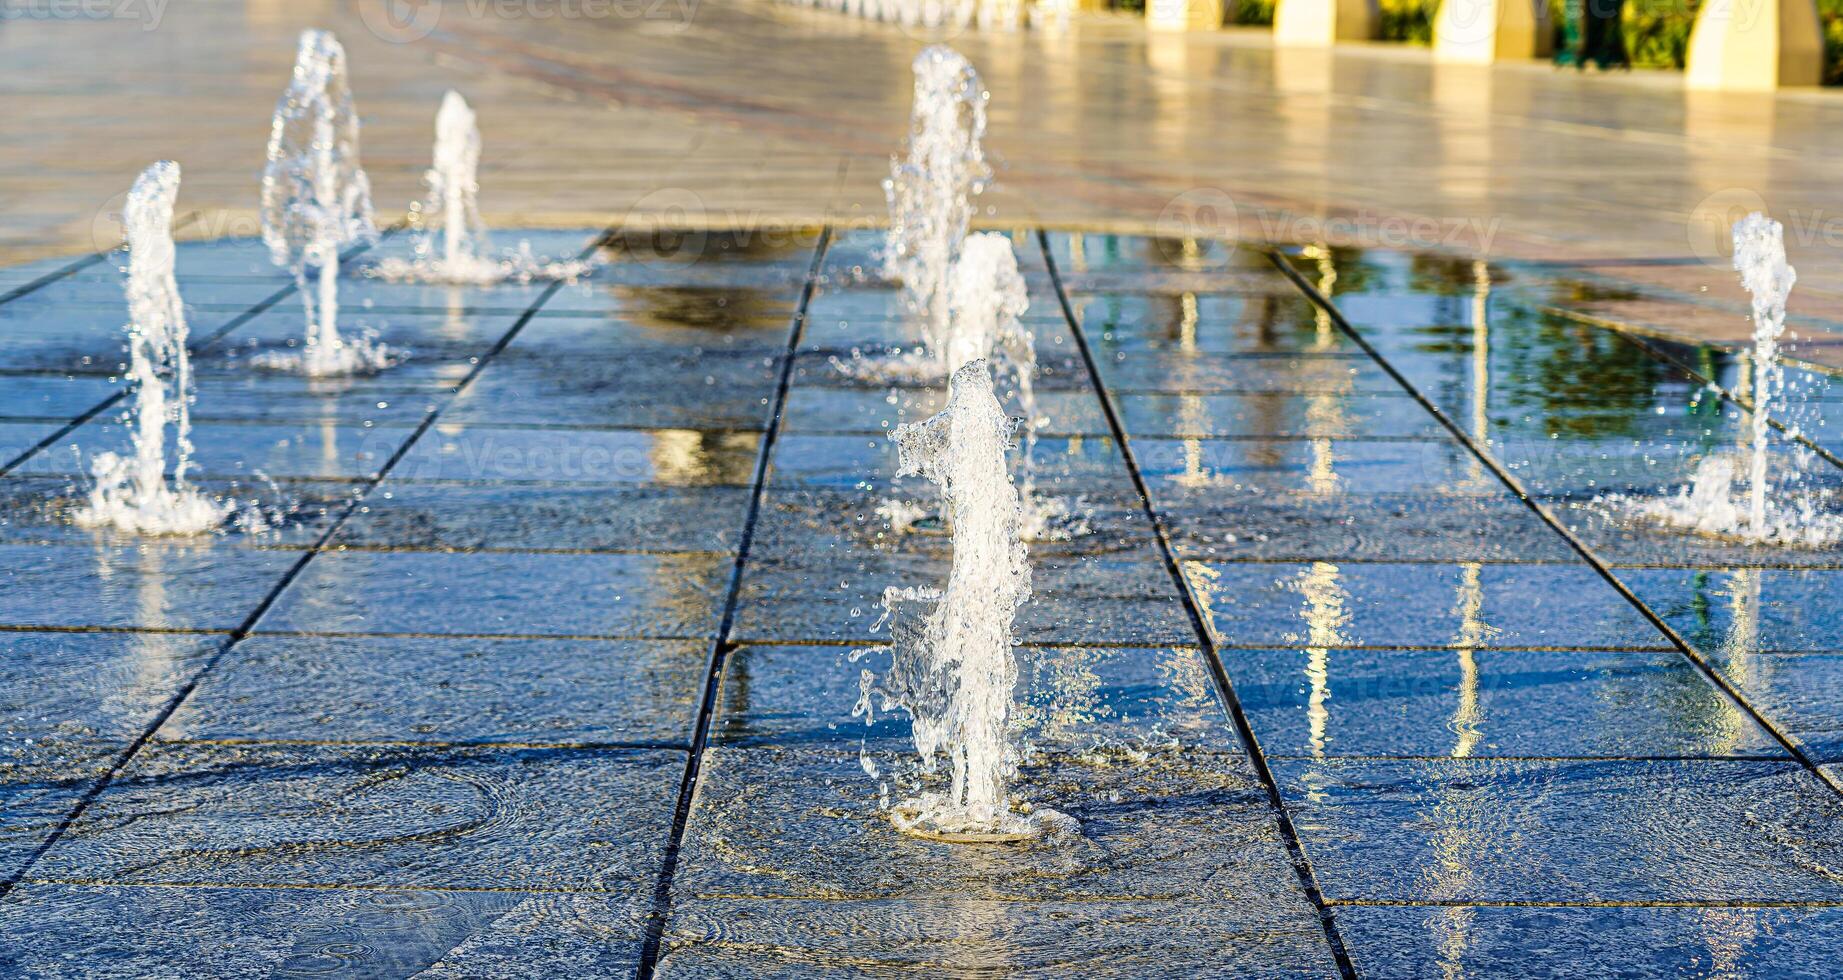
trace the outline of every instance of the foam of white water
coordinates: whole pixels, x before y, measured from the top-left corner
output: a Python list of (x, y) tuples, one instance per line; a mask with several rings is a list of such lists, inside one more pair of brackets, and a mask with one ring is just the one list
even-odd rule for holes
[(1821, 549), (1843, 543), (1843, 513), (1837, 513), (1827, 496), (1819, 493), (1782, 493), (1766, 500), (1763, 513), (1757, 516), (1751, 511), (1752, 496), (1735, 493), (1735, 460), (1722, 456), (1709, 456), (1700, 461), (1691, 484), (1675, 493), (1647, 499), (1615, 495), (1600, 499), (1601, 504), (1651, 522), (1723, 540), (1783, 547)]
[(882, 599), (892, 636), (890, 671), (881, 677), (866, 669), (861, 676), (861, 696), (853, 713), (871, 720), (876, 711), (904, 710), (911, 716), (914, 741), (926, 771), (933, 772), (938, 756), (946, 756), (951, 773), (946, 793), (924, 793), (891, 807), (892, 821), (904, 832), (950, 840), (1021, 839), (1072, 830), (1072, 819), (1042, 808), (1026, 815), (1013, 808), (1007, 788), (1018, 758), (1009, 730), (1018, 671), (1012, 652), (1014, 615), (1030, 594), (1030, 570), (1019, 533), (1021, 505), (1007, 470), (1005, 452), (1015, 423), (1001, 411), (985, 361), (975, 361), (960, 368), (951, 379), (948, 405), (938, 416), (893, 431), (902, 475), (920, 474), (941, 488), (943, 508), (952, 514), (953, 558), (946, 588), (890, 588)]
[(924, 49), (913, 61), (914, 89), (907, 159), (892, 161), (892, 174), (883, 182), (891, 220), (884, 251), (885, 274), (902, 282), (908, 307), (923, 322), (925, 349), (940, 362), (935, 371), (944, 378), (955, 366), (945, 363), (950, 326), (948, 276), (970, 222), (974, 198), (983, 191), (990, 176), (981, 145), (986, 123), (987, 94), (972, 64), (944, 44)]
[(458, 92), (449, 90), (444, 97), (437, 116), (432, 167), (424, 174), (429, 196), (412, 209), (420, 221), (413, 258), (388, 258), (366, 270), (368, 275), (394, 282), (422, 282), (481, 286), (510, 281), (520, 283), (543, 280), (574, 281), (592, 271), (593, 262), (535, 257), (528, 242), (521, 241), (517, 249), (494, 258), (490, 235), (478, 209), (478, 171), (482, 142), (475, 112)]
[[(178, 164), (165, 160), (148, 167), (136, 180), (125, 202), (124, 225), (129, 252), (128, 291), (130, 362), (126, 376), (133, 390), (123, 422), (130, 427), (134, 448), (132, 457), (102, 452), (91, 461), (94, 483), (87, 505), (73, 515), (77, 525), (152, 535), (199, 534), (219, 527), (232, 509), (190, 488), (185, 478), (191, 453), (189, 414), (192, 384), (187, 343), (188, 330), (174, 272), (176, 251), (171, 235), (172, 212), (182, 176)], [(167, 481), (167, 428), (172, 428), (173, 477)]]
[[(377, 238), (368, 179), (359, 161), (359, 123), (352, 100), (343, 48), (330, 32), (311, 30), (302, 33), (292, 78), (274, 113), (262, 182), (260, 215), (264, 240), (275, 264), (293, 272), (303, 301), (307, 321), (305, 342), (300, 352), (280, 352), (253, 359), (259, 366), (321, 376), (382, 370), (399, 359), (389, 349), (368, 339), (346, 340), (339, 336), (337, 282), (341, 249), (355, 243), (373, 241)], [(317, 283), (310, 289), (308, 269), (318, 269)]]
[(1755, 341), (1750, 360), (1752, 378), (1749, 449), (1746, 455), (1745, 492), (1736, 491), (1737, 473), (1733, 459), (1718, 456), (1702, 459), (1689, 487), (1657, 498), (1606, 497), (1600, 501), (1646, 520), (1715, 537), (1748, 543), (1797, 548), (1822, 548), (1843, 542), (1843, 516), (1831, 507), (1829, 492), (1796, 489), (1798, 466), (1788, 466), (1781, 474), (1778, 490), (1772, 486), (1770, 417), (1785, 389), (1779, 344), (1785, 332), (1786, 303), (1796, 280), (1796, 272), (1786, 261), (1781, 224), (1755, 211), (1733, 226), (1733, 264), (1750, 296)]

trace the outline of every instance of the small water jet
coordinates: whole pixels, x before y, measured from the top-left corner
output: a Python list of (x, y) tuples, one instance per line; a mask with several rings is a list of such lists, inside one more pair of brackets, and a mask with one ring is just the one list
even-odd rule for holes
[[(172, 213), (182, 176), (178, 164), (164, 160), (150, 166), (135, 180), (124, 207), (124, 230), (129, 253), (127, 292), (130, 363), (125, 375), (134, 392), (122, 422), (130, 428), (134, 449), (132, 457), (100, 452), (91, 462), (95, 483), (86, 506), (73, 516), (77, 525), (155, 535), (199, 534), (219, 527), (232, 509), (199, 493), (185, 481), (191, 453), (189, 413), (192, 381), (187, 344), (188, 329), (175, 277), (175, 248), (172, 237)], [(173, 476), (167, 481), (167, 428), (172, 428)]]
[(891, 434), (899, 452), (899, 475), (921, 475), (940, 488), (943, 507), (952, 513), (953, 558), (946, 588), (888, 588), (882, 600), (892, 636), (890, 670), (881, 678), (866, 669), (854, 714), (870, 720), (876, 710), (902, 709), (911, 716), (914, 741), (925, 772), (934, 772), (937, 755), (946, 755), (950, 770), (948, 791), (923, 793), (891, 808), (891, 821), (905, 833), (957, 842), (1008, 841), (1076, 831), (1074, 819), (1046, 808), (1020, 813), (1010, 802), (1007, 785), (1017, 766), (1009, 729), (1018, 670), (1012, 651), (1014, 613), (1030, 596), (1030, 569), (1019, 534), (1022, 507), (1004, 458), (1017, 422), (1003, 414), (985, 361), (964, 364), (951, 378), (947, 408), (927, 421), (901, 426)]
[(925, 351), (934, 359), (937, 376), (946, 376), (956, 365), (946, 364), (950, 325), (948, 275), (970, 224), (974, 198), (982, 193), (990, 176), (981, 145), (986, 123), (987, 94), (973, 65), (948, 46), (936, 45), (924, 49), (914, 60), (914, 94), (907, 160), (892, 160), (892, 174), (883, 182), (891, 220), (884, 251), (885, 274), (902, 282), (908, 309), (923, 320)]
[(425, 175), (429, 196), (414, 208), (422, 223), (417, 232), (413, 259), (387, 258), (366, 271), (369, 275), (395, 282), (422, 282), (483, 286), (508, 281), (523, 283), (541, 280), (573, 281), (591, 272), (592, 262), (535, 257), (528, 242), (520, 242), (517, 250), (492, 258), (490, 234), (478, 211), (478, 167), (483, 146), (475, 112), (457, 91), (447, 91), (437, 115), (432, 165)]
[[(261, 189), (262, 236), (274, 263), (293, 273), (306, 312), (306, 339), (300, 352), (269, 352), (251, 360), (258, 366), (319, 377), (375, 371), (392, 365), (399, 355), (368, 337), (341, 338), (337, 326), (337, 283), (341, 249), (351, 244), (372, 242), (377, 239), (368, 179), (359, 161), (359, 123), (352, 100), (343, 48), (329, 31), (309, 30), (302, 33), (292, 78), (274, 113)], [(308, 269), (318, 269), (317, 288), (309, 288)]]
[(1828, 511), (1822, 494), (1793, 492), (1783, 488), (1773, 495), (1769, 467), (1771, 459), (1771, 410), (1784, 389), (1784, 369), (1780, 359), (1780, 339), (1785, 331), (1786, 302), (1796, 281), (1796, 271), (1786, 262), (1781, 224), (1756, 211), (1733, 225), (1733, 265), (1750, 296), (1754, 343), (1750, 356), (1752, 383), (1744, 498), (1735, 493), (1736, 461), (1723, 455), (1702, 458), (1689, 486), (1661, 497), (1648, 499), (1607, 498), (1646, 519), (1706, 535), (1752, 543), (1794, 547), (1826, 547), (1843, 540), (1843, 516)]

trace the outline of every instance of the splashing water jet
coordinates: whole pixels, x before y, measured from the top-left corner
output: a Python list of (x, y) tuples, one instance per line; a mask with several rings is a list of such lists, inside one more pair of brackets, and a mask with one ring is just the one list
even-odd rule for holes
[(958, 365), (947, 364), (950, 321), (948, 275), (970, 223), (974, 197), (982, 193), (990, 176), (981, 145), (986, 123), (987, 94), (973, 65), (946, 45), (931, 45), (913, 61), (914, 94), (907, 160), (892, 160), (892, 174), (884, 183), (891, 220), (884, 251), (885, 273), (903, 283), (907, 305), (923, 321), (926, 352), (934, 359), (936, 376), (946, 376)]
[(592, 270), (592, 262), (534, 257), (528, 242), (520, 242), (518, 249), (500, 258), (491, 258), (491, 238), (478, 210), (478, 167), (483, 146), (475, 112), (457, 91), (446, 92), (437, 115), (432, 167), (424, 174), (429, 196), (414, 209), (424, 222), (417, 235), (413, 259), (386, 258), (366, 273), (392, 282), (425, 282), (467, 285), (490, 285), (505, 281), (524, 283), (540, 280), (574, 281)]
[[(129, 253), (128, 283), (130, 364), (126, 376), (134, 393), (124, 420), (133, 435), (133, 457), (101, 452), (91, 462), (95, 482), (87, 506), (74, 515), (78, 525), (154, 535), (198, 534), (219, 527), (231, 509), (189, 487), (185, 478), (191, 452), (189, 413), (192, 383), (187, 343), (188, 330), (175, 277), (175, 248), (171, 234), (172, 213), (182, 174), (176, 162), (162, 161), (147, 168), (134, 182), (124, 209), (124, 227)], [(167, 428), (173, 429), (174, 468), (170, 485), (166, 477)]]
[(1640, 516), (1707, 535), (1789, 547), (1827, 547), (1843, 540), (1843, 515), (1825, 511), (1819, 496), (1781, 493), (1776, 500), (1770, 492), (1770, 409), (1784, 388), (1784, 370), (1780, 360), (1780, 340), (1785, 330), (1786, 302), (1796, 281), (1796, 271), (1786, 262), (1781, 224), (1755, 211), (1733, 226), (1733, 265), (1750, 297), (1754, 333), (1749, 449), (1746, 455), (1747, 496), (1738, 502), (1733, 488), (1737, 475), (1733, 459), (1716, 456), (1701, 459), (1691, 484), (1672, 495), (1646, 500), (1615, 499), (1632, 507)]
[(876, 710), (904, 709), (912, 719), (913, 736), (925, 771), (934, 772), (937, 755), (946, 755), (951, 772), (947, 793), (925, 793), (891, 808), (891, 821), (905, 833), (958, 842), (1019, 840), (1077, 830), (1073, 818), (1041, 807), (1028, 815), (1012, 809), (1007, 790), (1017, 759), (1008, 734), (1018, 670), (1012, 653), (1014, 615), (1030, 594), (1029, 567), (1019, 535), (1021, 503), (1007, 471), (1005, 452), (1016, 423), (1002, 412), (985, 361), (968, 362), (953, 374), (946, 410), (923, 422), (901, 426), (891, 435), (898, 447), (900, 475), (921, 475), (938, 486), (953, 519), (953, 558), (946, 588), (890, 588), (882, 599), (892, 631), (891, 668), (883, 678), (864, 670), (855, 714), (870, 720)]
[[(398, 354), (368, 338), (341, 338), (337, 328), (337, 281), (341, 249), (349, 245), (377, 240), (368, 178), (359, 161), (359, 123), (352, 100), (343, 48), (330, 32), (311, 30), (302, 33), (291, 82), (274, 114), (261, 193), (262, 235), (275, 264), (291, 270), (302, 297), (307, 319), (306, 343), (300, 353), (266, 353), (252, 360), (257, 366), (321, 376), (376, 371), (395, 363)], [(308, 268), (318, 269), (317, 288), (309, 289)]]

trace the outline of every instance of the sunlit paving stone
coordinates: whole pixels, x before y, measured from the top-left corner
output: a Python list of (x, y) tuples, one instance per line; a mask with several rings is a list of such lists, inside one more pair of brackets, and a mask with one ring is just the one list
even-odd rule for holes
[(1500, 496), (1503, 484), (1462, 446), (1450, 441), (1404, 440), (1228, 438), (1224, 439), (1182, 439), (1134, 437), (1134, 453), (1155, 495), (1169, 489), (1209, 488), (1225, 494), (1276, 492), (1309, 493), (1410, 493)]
[(1400, 901), (1554, 903), (1607, 902), (1837, 902), (1843, 885), (1832, 871), (1843, 843), (1838, 817), (1843, 801), (1798, 763), (1730, 760), (1324, 760), (1276, 759), (1273, 767), (1319, 881), (1332, 901)]
[(479, 638), (260, 636), (239, 643), (159, 731), (160, 739), (186, 741), (432, 742), (578, 744), (635, 743), (689, 744), (696, 708), (692, 695), (703, 676), (707, 643), (699, 641), (483, 639)]
[(805, 976), (904, 976), (994, 973), (1015, 977), (1139, 978), (1177, 976), (1192, 968), (1237, 976), (1329, 977), (1338, 975), (1317, 917), (1308, 904), (1270, 899), (1220, 903), (1193, 901), (989, 901), (974, 899), (790, 900), (754, 901), (718, 898), (689, 900), (674, 909), (657, 975), (677, 979), (799, 974)]
[(1215, 437), (1254, 437), (1280, 439), (1440, 438), (1443, 432), (1435, 419), (1404, 393), (1370, 392), (1330, 395), (1275, 392), (1237, 394), (1115, 394), (1124, 429), (1133, 437), (1167, 436), (1200, 439)]
[(1410, 977), (1456, 972), (1478, 977), (1559, 978), (1664, 978), (1721, 969), (1737, 975), (1820, 977), (1831, 972), (1830, 957), (1843, 938), (1838, 908), (1658, 907), (1573, 906), (1528, 908), (1456, 906), (1434, 908), (1340, 907), (1336, 917), (1354, 956), (1377, 976)]
[(299, 559), (296, 553), (239, 548), (209, 539), (180, 539), (174, 543), (123, 543), (109, 541), (53, 546), (0, 545), (0, 567), (4, 567), (4, 588), (0, 588), (0, 623), (17, 626), (232, 630), (255, 612), (274, 583)]
[[(923, 420), (943, 408), (943, 392), (937, 389), (892, 387), (884, 390), (812, 386), (791, 389), (783, 417), (783, 431), (790, 435), (862, 433), (884, 434), (902, 423)], [(1038, 407), (1043, 420), (1038, 429), (1039, 436), (1053, 438), (1077, 436), (1093, 439), (1107, 438), (1112, 435), (1099, 400), (1091, 390), (1037, 392)]]
[(392, 481), (372, 492), (337, 533), (335, 544), (356, 547), (434, 550), (695, 551), (733, 551), (737, 546), (751, 493), (746, 486), (614, 485), (563, 483), (429, 483)]
[[(194, 486), (206, 497), (235, 507), (220, 535), (207, 539), (211, 547), (269, 548), (310, 546), (359, 500), (364, 485), (346, 481), (277, 481), (260, 474), (239, 480), (190, 479)], [(136, 535), (109, 528), (90, 528), (74, 523), (75, 515), (89, 505), (92, 486), (89, 479), (75, 473), (61, 477), (12, 476), (0, 480), (0, 544), (57, 544), (93, 547), (133, 547), (144, 543)], [(201, 545), (207, 541), (177, 538), (157, 545)]]
[(754, 432), (677, 429), (619, 429), (561, 428), (444, 422), (435, 425), (405, 453), (391, 474), (403, 480), (546, 482), (686, 486), (749, 485), (761, 437)]
[(728, 556), (697, 552), (644, 554), (449, 553), (347, 550), (321, 555), (293, 580), (256, 627), (267, 632), (693, 637), (707, 635), (717, 626), (722, 600), (719, 590), (730, 569)]
[(1241, 646), (1281, 645), (1315, 647), (1359, 646), (1549, 648), (1667, 646), (1667, 639), (1593, 569), (1581, 564), (1390, 564), (1318, 561), (1300, 564), (1185, 561), (1183, 571), (1198, 596), (1208, 624), (1220, 643)]
[(647, 888), (656, 872), (683, 753), (603, 749), (374, 747), (170, 744), (147, 747), (30, 873), (29, 880), (119, 884), (300, 885), (390, 885), (414, 888), (573, 890), (633, 894)]
[[(410, 425), (375, 426), (329, 419), (323, 422), (300, 421), (200, 422), (193, 426), (192, 475), (202, 478), (253, 480), (273, 479), (358, 480), (374, 477), (415, 431)], [(123, 453), (131, 449), (132, 427), (107, 413), (74, 430), (21, 465), (16, 472), (38, 476), (54, 475), (87, 476), (97, 455), (104, 452)]]
[(1685, 639), (1720, 665), (1731, 665), (1754, 653), (1765, 651), (1825, 651), (1843, 647), (1843, 624), (1830, 614), (1835, 610), (1828, 602), (1843, 579), (1843, 570), (1833, 568), (1796, 570), (1736, 568), (1670, 569), (1620, 569), (1615, 573)]
[(1522, 502), (1510, 496), (1407, 494), (1237, 494), (1228, 500), (1217, 486), (1180, 484), (1155, 490), (1154, 499), (1179, 553), (1187, 558), (1222, 559), (1361, 561), (1529, 561), (1568, 562), (1577, 556), (1567, 543)]
[(469, 977), (539, 973), (549, 976), (600, 976), (632, 971), (639, 959), (646, 904), (639, 899), (614, 895), (463, 891), (345, 889), (321, 887), (185, 888), (82, 884), (20, 886), (0, 904), (0, 935), (9, 938), (0, 965), (23, 974), (60, 975), (72, 972), (76, 950), (84, 953), (81, 972), (94, 976), (136, 977), (167, 973), (223, 975), (345, 973), (379, 976)]
[(1300, 649), (1224, 650), (1223, 658), (1252, 727), (1269, 757), (1413, 756), (1438, 757), (1790, 757), (1777, 741), (1676, 651), (1628, 652), (1515, 651), (1465, 648), (1450, 650), (1368, 650), (1317, 647)]

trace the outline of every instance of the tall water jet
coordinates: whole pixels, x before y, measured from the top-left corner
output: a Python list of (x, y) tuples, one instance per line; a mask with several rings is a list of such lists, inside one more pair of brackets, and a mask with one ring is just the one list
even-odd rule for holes
[[(291, 82), (274, 111), (261, 192), (262, 235), (275, 264), (291, 270), (302, 297), (307, 321), (305, 344), (299, 353), (267, 353), (253, 360), (259, 366), (323, 376), (382, 369), (394, 362), (393, 352), (367, 338), (341, 338), (337, 326), (337, 281), (342, 247), (377, 240), (368, 179), (359, 161), (359, 123), (352, 100), (343, 48), (329, 31), (310, 30), (302, 33)], [(318, 269), (317, 288), (309, 288), (308, 269)]]
[(478, 168), (483, 145), (475, 112), (457, 91), (447, 91), (437, 114), (432, 166), (424, 173), (429, 195), (412, 210), (422, 221), (416, 235), (414, 258), (386, 258), (367, 272), (390, 281), (488, 285), (504, 281), (573, 280), (590, 272), (591, 262), (547, 259), (533, 256), (528, 242), (521, 242), (518, 249), (499, 258), (491, 257), (491, 237), (478, 209)]
[[(131, 457), (101, 452), (91, 461), (95, 483), (86, 506), (75, 514), (77, 524), (88, 527), (109, 527), (141, 534), (198, 534), (218, 527), (231, 509), (200, 494), (185, 481), (191, 453), (189, 414), (192, 382), (187, 343), (188, 330), (175, 276), (175, 248), (171, 234), (173, 209), (181, 179), (180, 166), (169, 160), (150, 165), (135, 181), (125, 202), (124, 227), (129, 254), (127, 293), (130, 319), (127, 325), (130, 359), (126, 377), (134, 392), (123, 420), (130, 430), (134, 449)], [(170, 484), (166, 475), (168, 427), (172, 429), (173, 473)]]
[(1756, 211), (1741, 220), (1733, 228), (1733, 265), (1750, 295), (1754, 338), (1752, 358), (1753, 379), (1751, 423), (1752, 449), (1748, 472), (1749, 488), (1747, 515), (1752, 535), (1764, 537), (1767, 527), (1769, 409), (1783, 384), (1783, 369), (1779, 362), (1779, 339), (1783, 333), (1787, 299), (1796, 279), (1795, 270), (1786, 262), (1781, 224)]
[(950, 314), (947, 277), (970, 224), (974, 198), (983, 191), (990, 176), (981, 145), (986, 123), (987, 94), (976, 71), (966, 59), (945, 45), (927, 47), (914, 59), (914, 97), (906, 161), (892, 159), (892, 174), (884, 183), (891, 221), (884, 250), (885, 273), (903, 283), (908, 309), (922, 320), (926, 351), (936, 360), (940, 375), (948, 374), (955, 365), (946, 364)]
[(855, 714), (870, 719), (876, 710), (902, 709), (911, 716), (914, 741), (926, 772), (935, 772), (937, 755), (946, 755), (950, 772), (946, 793), (925, 792), (892, 808), (891, 820), (903, 832), (955, 841), (1017, 840), (1074, 827), (1071, 818), (1043, 808), (1027, 815), (1012, 808), (1007, 790), (1017, 762), (1009, 731), (1017, 667), (1012, 653), (1014, 613), (1030, 596), (1030, 570), (1019, 534), (1022, 504), (1008, 474), (1005, 456), (1015, 424), (1000, 408), (986, 362), (979, 360), (960, 367), (951, 378), (947, 408), (926, 421), (899, 427), (892, 435), (899, 453), (899, 475), (921, 475), (940, 488), (943, 507), (952, 512), (953, 556), (946, 588), (889, 588), (882, 599), (892, 636), (890, 669), (883, 678), (864, 670)]
[(1647, 499), (1607, 498), (1605, 502), (1622, 504), (1643, 518), (1704, 534), (1769, 545), (1820, 548), (1843, 542), (1843, 516), (1834, 511), (1827, 492), (1795, 492), (1783, 486), (1774, 494), (1771, 479), (1771, 412), (1784, 387), (1784, 370), (1780, 360), (1780, 340), (1785, 330), (1786, 303), (1797, 276), (1786, 261), (1781, 224), (1756, 211), (1733, 225), (1733, 265), (1750, 296), (1755, 345), (1750, 354), (1751, 381), (1748, 442), (1745, 452), (1746, 495), (1737, 501), (1734, 489), (1738, 470), (1732, 457), (1710, 456), (1701, 460), (1690, 484), (1674, 493)]

